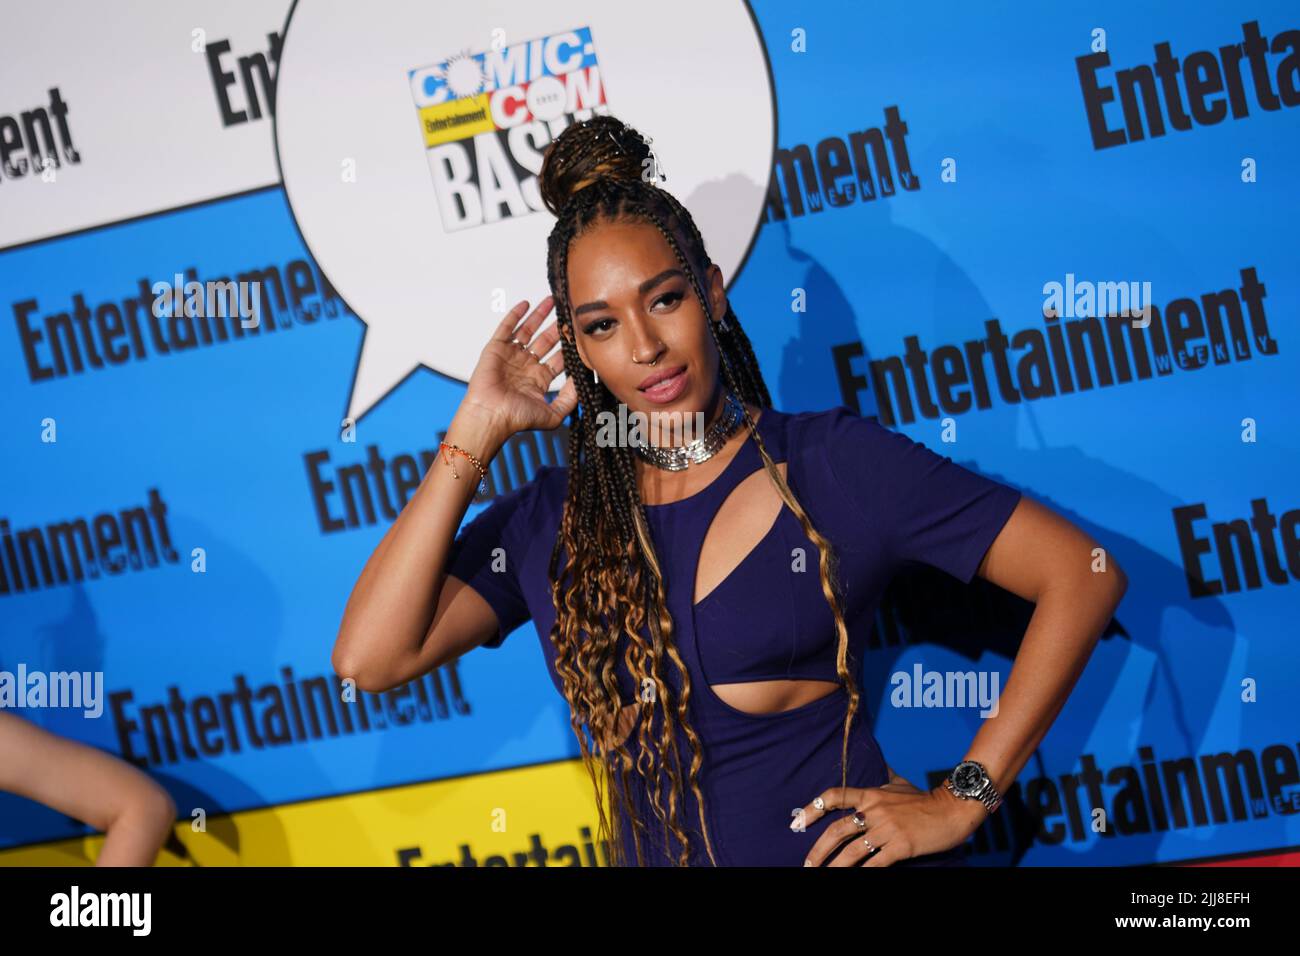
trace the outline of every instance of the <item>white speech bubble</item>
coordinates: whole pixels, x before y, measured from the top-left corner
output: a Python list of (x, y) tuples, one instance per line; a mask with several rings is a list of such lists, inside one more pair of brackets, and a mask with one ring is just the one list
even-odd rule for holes
[[(356, 421), (420, 365), (466, 382), (492, 330), (511, 306), (523, 298), (534, 305), (547, 295), (546, 242), (555, 218), (541, 207), (535, 175), (552, 132), (573, 121), (564, 108), (604, 100), (595, 112), (611, 112), (652, 138), (669, 190), (687, 206), (704, 236), (710, 255), (730, 282), (749, 252), (765, 203), (774, 150), (773, 94), (763, 43), (745, 3), (670, 0), (647, 7), (602, 3), (449, 5), (409, 2), (375, 5), (316, 0), (297, 4), (286, 28), (277, 83), (275, 143), (288, 203), (309, 250), (338, 292), (367, 325), (348, 404), (348, 416)], [(488, 169), (498, 172), (494, 189), (464, 188), (467, 172), (479, 174), (483, 186)], [(480, 79), (497, 95), (474, 96)], [(464, 125), (477, 113), (483, 128)], [(425, 139), (450, 136), (451, 146)]]

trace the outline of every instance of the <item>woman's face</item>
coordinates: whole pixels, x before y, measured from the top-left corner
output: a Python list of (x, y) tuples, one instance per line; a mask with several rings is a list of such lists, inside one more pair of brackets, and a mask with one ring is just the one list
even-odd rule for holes
[[(702, 308), (681, 265), (662, 233), (652, 224), (601, 221), (572, 242), (568, 257), (568, 280), (575, 344), (584, 363), (630, 412), (712, 413), (718, 399), (719, 357)], [(710, 264), (702, 279), (714, 316), (720, 319), (726, 311), (726, 293), (720, 268)], [(646, 385), (647, 378), (673, 375), (656, 385)]]

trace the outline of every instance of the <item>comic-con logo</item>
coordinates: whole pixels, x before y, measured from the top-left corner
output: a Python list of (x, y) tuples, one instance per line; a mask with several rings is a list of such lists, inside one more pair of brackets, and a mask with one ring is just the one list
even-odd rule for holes
[(572, 125), (602, 114), (616, 116), (653, 141), (651, 172), (689, 209), (728, 283), (739, 273), (767, 204), (775, 144), (774, 97), (765, 44), (749, 6), (741, 0), (658, 0), (652, 17), (624, 4), (503, 0), (486, 5), (387, 0), (382, 4), (297, 2), (285, 27), (275, 91), (274, 134), (286, 199), (312, 257), (337, 293), (367, 326), (344, 415), (356, 422), (419, 367), (447, 378), (438, 401), (459, 400), (453, 382), (468, 381), (490, 336), (511, 304), (526, 298), (535, 304), (550, 290), (547, 251), (556, 220), (542, 204), (538, 180), (545, 151)]
[(590, 28), (585, 27), (472, 54), (466, 50), (435, 64), (410, 70), (408, 74), (444, 231), (449, 233), (544, 209), (536, 177), (541, 168), (542, 151), (582, 110), (584, 116), (608, 111)]

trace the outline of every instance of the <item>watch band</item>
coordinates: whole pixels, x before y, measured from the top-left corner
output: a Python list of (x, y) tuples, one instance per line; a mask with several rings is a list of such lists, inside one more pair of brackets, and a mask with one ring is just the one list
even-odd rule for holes
[(1001, 798), (990, 780), (975, 794), (975, 798), (981, 801), (990, 814), (996, 811), (1001, 802)]

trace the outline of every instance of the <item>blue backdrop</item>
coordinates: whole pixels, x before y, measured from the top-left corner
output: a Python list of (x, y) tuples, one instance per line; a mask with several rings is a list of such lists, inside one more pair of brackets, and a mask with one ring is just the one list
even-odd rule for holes
[[(1017, 814), (1039, 804), (1030, 835), (981, 830), (976, 862), (1103, 864), (1187, 860), (1300, 844), (1295, 619), (1300, 606), (1297, 481), (1296, 354), (1300, 19), (1293, 4), (1090, 4), (1089, 10), (1021, 4), (939, 5), (926, 11), (884, 4), (751, 5), (771, 69), (777, 132), (771, 197), (747, 257), (728, 292), (782, 410), (851, 405), (1058, 510), (1096, 537), (1128, 570), (1130, 590), (1068, 704), (1020, 780)], [(238, 694), (332, 675), (328, 658), (348, 593), (390, 520), (349, 515), (340, 469), (409, 454), (424, 468), (464, 391), (462, 382), (421, 368), (367, 411), (356, 443), (339, 437), (365, 326), (317, 270), (274, 175), (239, 189), (64, 228), (21, 190), (60, 189), (0, 171), (0, 218), (25, 217), (0, 254), (5, 467), (0, 474), (0, 528), (6, 589), (0, 595), (0, 669), (103, 671), (104, 715), (28, 707), (29, 720), (118, 754), (133, 755), (186, 806), (228, 812), (576, 757), (565, 705), (548, 680), (531, 623), (496, 650), (474, 652), (385, 709), (385, 732), (303, 732), (302, 741), (214, 754), (149, 746), (142, 709), (181, 696)], [(892, 708), (889, 675), (906, 669), (1009, 671), (1022, 607), (923, 573), (891, 594), (863, 680), (879, 737), (895, 768), (917, 783), (959, 759), (980, 724), (975, 710)], [(315, 280), (259, 334), (183, 351), (59, 368), (53, 315), (122, 301), (191, 268), (202, 278), (273, 270)], [(1148, 282), (1155, 315), (1145, 335), (1152, 367), (1120, 375), (1114, 333), (1086, 363), (1094, 379), (1065, 392), (1057, 354), (1043, 312), (1048, 283)], [(120, 529), (136, 507), (153, 533), (136, 566), (79, 576), (22, 564), (19, 533), (102, 515)], [(993, 320), (1008, 340), (1008, 380), (1022, 390), (1029, 372), (1016, 364), (1036, 340), (1043, 343), (1050, 395), (1008, 394), (986, 355), (987, 400), (968, 402), (969, 342), (988, 338)], [(0, 848), (52, 841), (82, 831), (66, 817), (0, 794)], [(59, 39), (44, 35), (49, 75), (22, 76), (1, 65), (0, 117), (20, 117), (59, 83)], [(926, 354), (925, 389), (933, 399), (947, 375), (953, 402), (931, 409), (904, 363), (910, 335)], [(878, 128), (887, 165), (854, 166), (853, 135)], [(231, 149), (265, 154), (274, 133), (267, 114), (249, 134)], [(941, 595), (962, 613), (938, 619), (918, 595)], [(1099, 145), (1089, 121), (1089, 98), (1095, 105), (1114, 145)], [(1108, 810), (1110, 832), (1091, 829), (1092, 806)], [(1280, 526), (1248, 525), (1258, 501)], [(1140, 70), (1127, 114), (1123, 70)], [(1161, 44), (1182, 68), (1159, 77)], [(685, 105), (726, 121), (726, 103)], [(1251, 60), (1253, 27), (1266, 49)]]

